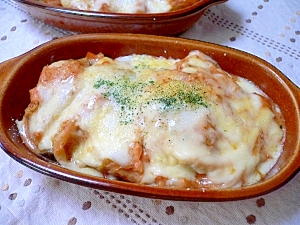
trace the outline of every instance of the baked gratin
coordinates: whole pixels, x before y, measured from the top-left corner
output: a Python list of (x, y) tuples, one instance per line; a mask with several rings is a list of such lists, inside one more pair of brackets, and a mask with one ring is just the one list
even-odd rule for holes
[(95, 11), (99, 12), (120, 13), (133, 13), (137, 14), (152, 13), (164, 13), (179, 10), (185, 8), (203, 0), (45, 0), (45, 2), (52, 5), (61, 6), (68, 8), (82, 10)]
[(53, 155), (59, 164), (68, 168), (97, 176), (148, 185), (196, 189), (201, 188), (222, 188), (246, 186), (256, 183), (263, 179), (274, 165), (282, 152), (285, 135), (284, 121), (279, 107), (249, 80), (229, 74), (222, 70), (214, 60), (195, 49), (182, 59), (177, 59), (134, 54), (113, 59), (100, 54), (89, 53), (83, 59), (59, 61), (44, 67), (36, 87), (30, 90), (30, 103), (25, 112), (23, 119), (17, 123), (22, 139), (29, 149), (38, 154), (45, 155)]

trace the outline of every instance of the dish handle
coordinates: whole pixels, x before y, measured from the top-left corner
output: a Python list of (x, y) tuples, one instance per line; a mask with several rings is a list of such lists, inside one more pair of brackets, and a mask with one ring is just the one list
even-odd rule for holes
[(0, 64), (0, 81), (1, 79), (0, 86), (1, 91), (6, 83), (6, 81), (9, 77), (8, 74), (13, 71), (14, 66), (16, 63), (21, 57), (19, 56), (20, 57), (13, 58), (8, 60), (1, 63)]

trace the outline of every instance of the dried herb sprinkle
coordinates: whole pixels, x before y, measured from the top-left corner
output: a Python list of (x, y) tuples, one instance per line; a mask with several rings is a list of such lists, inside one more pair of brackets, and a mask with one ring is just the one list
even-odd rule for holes
[(121, 124), (127, 124), (133, 121), (134, 115), (138, 115), (139, 113), (143, 113), (143, 108), (144, 108), (150, 105), (156, 104), (161, 112), (174, 111), (178, 111), (182, 109), (196, 109), (200, 107), (209, 107), (203, 96), (205, 93), (198, 83), (186, 83), (179, 80), (172, 80), (167, 82), (150, 80), (145, 80), (129, 76), (122, 76), (112, 79), (108, 79), (98, 78), (93, 87), (97, 89), (101, 87), (103, 88), (103, 97), (109, 99), (113, 99), (119, 105), (121, 112)]

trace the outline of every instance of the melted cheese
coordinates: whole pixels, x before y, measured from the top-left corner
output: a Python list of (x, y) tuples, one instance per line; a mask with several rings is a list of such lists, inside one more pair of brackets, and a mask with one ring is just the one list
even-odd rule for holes
[[(42, 73), (39, 83), (32, 93), (38, 93), (38, 104), (31, 98), (36, 107), (29, 106), (22, 121), (17, 122), (21, 134), (28, 147), (40, 154), (47, 152), (53, 153), (59, 163), (71, 169), (90, 168), (102, 172), (104, 177), (112, 176), (133, 182), (151, 185), (172, 186), (190, 188), (220, 188), (244, 186), (253, 184), (264, 178), (276, 162), (281, 153), (284, 137), (283, 120), (278, 107), (260, 90), (248, 80), (227, 74), (210, 58), (198, 51), (192, 51), (185, 59), (169, 59), (144, 55), (133, 55), (121, 57), (114, 60), (102, 56), (97, 58), (90, 65), (83, 59), (77, 61), (79, 70), (69, 69), (71, 61), (63, 61), (52, 64)], [(44, 77), (52, 74), (48, 80)], [(72, 74), (64, 72), (71, 70)], [(54, 71), (65, 71), (59, 73)]]
[(83, 10), (98, 11), (104, 12), (127, 13), (163, 13), (171, 11), (173, 7), (177, 9), (185, 7), (191, 5), (198, 0), (192, 0), (187, 2), (183, 1), (161, 0), (102, 0), (60, 0), (61, 5), (65, 7)]

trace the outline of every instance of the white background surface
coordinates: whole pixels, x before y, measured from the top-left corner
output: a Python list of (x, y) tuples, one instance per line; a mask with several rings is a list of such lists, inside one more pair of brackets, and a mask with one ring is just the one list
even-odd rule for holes
[[(198, 224), (300, 224), (300, 174), (296, 175), (290, 182), (283, 187), (267, 195), (247, 200), (217, 203), (199, 202), (182, 202), (148, 199), (95, 190), (71, 184), (42, 175), (23, 166), (8, 157), (4, 152), (0, 151), (0, 224), (63, 224), (67, 225), (86, 224)], [(245, 1), (235, 0), (229, 0), (228, 2), (209, 8), (204, 15), (193, 27), (181, 36), (187, 38), (211, 42), (239, 49), (251, 53), (264, 59), (279, 69), (296, 84), (300, 87), (300, 0), (249, 0)], [(17, 56), (55, 38), (73, 34), (47, 25), (32, 18), (25, 12), (17, 8), (13, 1), (7, 0), (0, 0), (0, 62), (4, 61)]]

